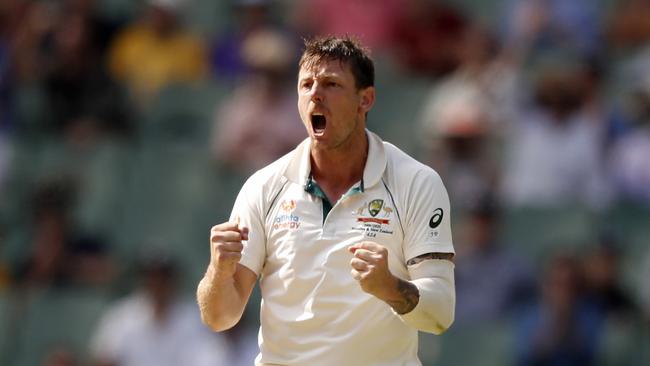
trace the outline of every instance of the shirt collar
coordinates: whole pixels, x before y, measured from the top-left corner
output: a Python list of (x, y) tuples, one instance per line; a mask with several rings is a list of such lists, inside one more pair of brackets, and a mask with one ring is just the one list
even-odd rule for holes
[[(373, 186), (379, 182), (385, 170), (387, 161), (386, 155), (383, 142), (380, 137), (370, 131), (366, 130), (369, 146), (368, 155), (364, 169), (362, 184), (362, 189), (368, 188)], [(311, 140), (308, 138), (299, 144), (290, 160), (284, 175), (287, 179), (297, 184), (304, 186), (309, 182), (310, 178), (311, 166), (310, 152)]]

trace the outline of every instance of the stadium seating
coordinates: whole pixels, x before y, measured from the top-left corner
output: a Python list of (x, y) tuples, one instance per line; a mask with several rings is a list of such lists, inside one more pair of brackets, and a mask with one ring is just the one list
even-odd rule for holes
[(7, 364), (15, 366), (29, 366), (41, 364), (44, 357), (56, 347), (61, 347), (85, 358), (89, 339), (98, 319), (108, 302), (108, 298), (104, 293), (91, 290), (85, 290), (70, 288), (64, 289), (38, 289), (20, 294), (16, 294), (15, 299), (21, 304), (16, 304), (14, 314), (20, 315), (21, 322), (14, 322), (13, 337), (13, 355)]
[(503, 214), (500, 220), (501, 226), (500, 233), (502, 241), (520, 253), (524, 254), (536, 261), (543, 261), (548, 255), (558, 251), (574, 252), (593, 243), (598, 233), (595, 229), (596, 217), (588, 210), (579, 207), (570, 206), (566, 207), (540, 208), (525, 208), (507, 209)]
[(596, 366), (632, 366), (646, 364), (650, 361), (650, 354), (646, 336), (647, 330), (644, 330), (643, 325), (635, 322), (631, 319), (610, 319), (604, 326), (602, 333), (602, 342), (597, 357)]
[[(45, 93), (39, 83), (26, 82), (12, 90), (11, 101), (16, 123), (10, 135), (15, 151), (5, 188), (0, 194), (0, 261), (12, 269), (30, 254), (31, 194), (42, 181), (53, 178), (71, 177), (77, 182), (78, 195), (72, 215), (76, 229), (105, 237), (124, 272), (112, 286), (119, 289), (132, 287), (135, 278), (133, 265), (142, 250), (151, 247), (164, 247), (177, 259), (181, 267), (181, 290), (190, 299), (209, 260), (208, 241), (209, 227), (227, 219), (236, 195), (246, 177), (214, 162), (210, 154), (210, 140), (215, 108), (231, 90), (219, 81), (207, 81), (199, 85), (176, 84), (165, 87), (149, 105), (136, 112), (133, 135), (126, 138), (110, 138), (87, 150), (75, 150), (55, 131)], [(647, 282), (641, 275), (642, 260), (650, 253), (650, 208), (632, 204), (623, 204), (602, 213), (595, 213), (583, 207), (525, 208), (507, 209), (500, 220), (499, 235), (504, 243), (540, 266), (549, 255), (559, 250), (585, 254), (602, 233), (614, 234), (622, 251), (622, 281), (629, 294), (637, 297), (639, 284)], [(30, 366), (40, 364), (46, 353), (56, 344), (68, 347), (83, 358), (87, 351), (87, 341), (95, 324), (111, 297), (103, 290), (59, 287), (29, 291), (0, 290), (0, 365)], [(417, 156), (420, 148), (418, 114), (435, 81), (419, 76), (408, 75), (391, 63), (390, 55), (377, 55), (377, 101), (369, 116), (369, 128), (408, 153)], [(513, 364), (513, 323), (506, 321), (453, 327), (441, 337), (421, 333), (420, 354), (424, 365), (505, 366)], [(596, 366), (650, 365), (650, 328), (644, 323), (614, 319), (606, 322)], [(210, 38), (220, 36), (235, 19), (232, 15), (232, 1), (193, 0), (183, 15), (190, 28)], [(609, 100), (617, 101), (630, 84), (629, 76), (624, 72), (633, 50), (608, 50), (604, 60), (608, 78), (605, 90)], [(500, 32), (502, 8), (511, 1), (458, 0), (453, 4)], [(133, 19), (144, 2), (129, 0), (98, 0), (100, 14), (121, 26)], [(245, 314), (245, 326), (258, 327), (260, 294), (257, 286)], [(597, 0), (601, 6), (610, 7), (618, 0)], [(274, 18), (289, 16), (276, 8)], [(532, 77), (532, 70), (524, 70), (524, 79)], [(293, 2), (284, 1), (280, 6), (290, 7)]]
[(493, 366), (508, 366), (513, 364), (512, 335), (512, 324), (508, 321), (501, 322), (480, 323), (459, 327), (452, 327), (441, 337), (421, 333), (419, 346), (423, 364), (427, 366), (446, 365), (470, 365)]

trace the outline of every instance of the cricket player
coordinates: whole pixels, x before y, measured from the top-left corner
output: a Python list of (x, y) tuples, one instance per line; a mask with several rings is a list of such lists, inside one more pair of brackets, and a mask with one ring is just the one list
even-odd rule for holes
[(230, 221), (214, 226), (210, 236), (210, 262), (196, 292), (203, 322), (216, 331), (228, 330), (239, 321), (255, 283), (259, 278), (262, 298), (259, 340), (260, 351), (255, 365), (419, 365), (417, 331), (441, 334), (453, 323), (455, 302), (454, 270), (448, 194), (438, 174), (366, 129), (367, 116), (375, 101), (374, 66), (366, 50), (354, 39), (329, 37), (307, 40), (300, 62), (297, 88), (299, 113), (309, 137), (288, 154), (252, 175), (243, 186), (235, 202)]

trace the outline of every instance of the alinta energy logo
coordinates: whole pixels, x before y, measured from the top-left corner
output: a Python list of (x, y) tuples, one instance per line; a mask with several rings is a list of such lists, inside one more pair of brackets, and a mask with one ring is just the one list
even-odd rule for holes
[(300, 217), (292, 212), (296, 209), (297, 205), (296, 200), (284, 200), (279, 204), (280, 212), (274, 219), (273, 225), (273, 229), (286, 229), (295, 230), (299, 228), (301, 223)]
[(293, 211), (296, 207), (296, 201), (294, 200), (283, 200), (280, 204), (280, 209), (281, 207), (282, 211), (289, 212)]

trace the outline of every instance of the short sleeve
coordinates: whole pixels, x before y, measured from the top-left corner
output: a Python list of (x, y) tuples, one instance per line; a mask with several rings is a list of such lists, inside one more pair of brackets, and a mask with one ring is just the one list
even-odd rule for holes
[(407, 196), (406, 209), (407, 213), (404, 228), (405, 233), (404, 246), (404, 258), (408, 260), (426, 253), (455, 253), (452, 240), (449, 197), (441, 179), (435, 171), (429, 169), (418, 172), (415, 177), (410, 188), (411, 192)]
[(262, 191), (261, 187), (248, 180), (239, 193), (230, 216), (230, 221), (234, 221), (237, 217), (240, 223), (240, 227), (249, 227), (249, 239), (243, 242), (244, 246), (240, 263), (259, 275), (263, 267), (266, 256), (266, 236), (264, 224), (263, 203)]

